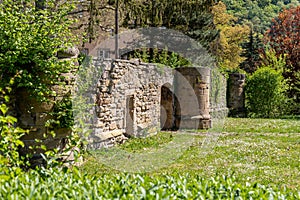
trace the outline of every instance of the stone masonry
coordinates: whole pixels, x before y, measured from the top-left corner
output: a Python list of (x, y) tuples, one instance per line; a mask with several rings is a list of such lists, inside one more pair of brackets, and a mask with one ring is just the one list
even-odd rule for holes
[(128, 136), (141, 137), (147, 135), (156, 133), (159, 129), (160, 123), (160, 87), (166, 83), (172, 86), (173, 84), (173, 71), (168, 68), (159, 68), (152, 64), (141, 63), (137, 60), (134, 61), (118, 60), (115, 62), (105, 61), (101, 66), (102, 75), (98, 83), (97, 89), (98, 87), (96, 109), (97, 119), (94, 125), (94, 131), (91, 136), (92, 140), (91, 143), (95, 143), (94, 148), (98, 145), (101, 145), (103, 141), (123, 135)]
[[(89, 128), (93, 130), (88, 137), (89, 149), (96, 149), (113, 145), (117, 143), (121, 143), (129, 137), (143, 137), (155, 134), (160, 130), (201, 129), (207, 129), (212, 127), (211, 113), (224, 108), (215, 107), (226, 102), (224, 98), (214, 99), (211, 96), (212, 83), (211, 76), (212, 71), (208, 68), (200, 67), (188, 67), (173, 69), (154, 64), (144, 63), (139, 60), (106, 60), (99, 62), (99, 60), (93, 60), (92, 65), (99, 69), (101, 75), (96, 75), (97, 84), (91, 86), (91, 90), (86, 92), (91, 97), (89, 101), (92, 105), (92, 111), (87, 111), (94, 114)], [(52, 86), (58, 95), (54, 97), (50, 97), (51, 103), (44, 103), (40, 104), (29, 98), (25, 91), (20, 90), (17, 95), (17, 105), (19, 116), (19, 122), (23, 127), (31, 130), (31, 134), (23, 138), (28, 145), (36, 139), (42, 139), (44, 133), (48, 132), (45, 123), (50, 118), (49, 114), (53, 109), (54, 103), (60, 100), (71, 91), (75, 80), (74, 72), (65, 74), (66, 80), (66, 87)], [(70, 130), (64, 129), (55, 130), (59, 138), (49, 138), (43, 142), (48, 143), (50, 147), (57, 146), (61, 140), (70, 134)], [(222, 89), (221, 94), (225, 94)]]
[[(56, 95), (51, 96), (47, 97), (48, 102), (39, 102), (36, 98), (32, 97), (26, 88), (20, 88), (16, 91), (15, 98), (16, 98), (14, 107), (18, 121), (18, 126), (24, 129), (29, 130), (29, 134), (25, 135), (21, 138), (25, 145), (25, 151), (29, 151), (28, 147), (36, 145), (36, 139), (41, 140), (43, 145), (44, 145), (49, 149), (55, 148), (59, 145), (63, 146), (62, 141), (71, 133), (71, 129), (65, 128), (50, 128), (45, 126), (48, 120), (54, 119), (53, 118), (50, 113), (53, 112), (54, 106), (64, 99), (69, 97), (74, 86), (76, 70), (76, 67), (72, 71), (60, 74), (61, 77), (63, 77), (61, 84), (55, 84), (50, 86), (52, 91), (55, 91)], [(77, 59), (79, 52), (78, 48), (70, 48), (63, 52), (58, 52), (57, 57), (61, 60), (71, 60), (75, 66), (79, 65)], [(56, 137), (52, 137), (49, 133), (54, 130)], [(38, 152), (43, 150), (37, 149)]]
[(229, 116), (236, 117), (245, 117), (246, 115), (245, 102), (245, 98), (244, 89), (246, 81), (245, 74), (235, 73), (229, 75), (228, 84), (228, 88), (227, 93), (228, 91), (227, 98), (227, 106), (229, 109)]
[(122, 141), (125, 137), (142, 137), (157, 133), (160, 129), (195, 129), (202, 128), (206, 129), (211, 127), (209, 100), (210, 74), (210, 69), (206, 68), (197, 68), (193, 67), (185, 68), (181, 68), (174, 70), (167, 67), (161, 67), (153, 64), (143, 63), (138, 60), (117, 60), (113, 62), (109, 61), (103, 61), (100, 65), (102, 74), (97, 85), (96, 104), (96, 119), (94, 123), (94, 130), (89, 139), (90, 148), (96, 149), (105, 146), (110, 146), (118, 140)]

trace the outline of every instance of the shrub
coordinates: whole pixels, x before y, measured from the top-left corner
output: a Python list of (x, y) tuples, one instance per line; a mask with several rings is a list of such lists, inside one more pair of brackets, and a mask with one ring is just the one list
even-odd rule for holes
[(233, 177), (219, 176), (208, 179), (204, 179), (199, 176), (187, 174), (183, 175), (174, 174), (170, 175), (153, 176), (142, 174), (115, 174), (105, 175), (98, 177), (80, 173), (77, 169), (73, 169), (73, 171), (57, 169), (48, 169), (50, 170), (30, 171), (3, 183), (3, 180), (0, 179), (0, 199), (299, 199), (300, 194), (287, 188), (281, 189), (276, 187), (266, 186), (256, 183), (239, 184)]
[(24, 130), (15, 126), (17, 119), (9, 114), (9, 108), (7, 105), (10, 99), (9, 98), (5, 91), (6, 90), (10, 91), (11, 89), (9, 86), (4, 89), (0, 88), (0, 179), (6, 180), (14, 176), (19, 173), (20, 173), (21, 169), (20, 167), (24, 166), (25, 162), (24, 163), (25, 159), (19, 155), (19, 151), (18, 151), (20, 147), (24, 147), (24, 143), (21, 140), (21, 138), (27, 131)]
[(253, 75), (248, 78), (247, 83), (245, 88), (246, 98), (246, 106), (249, 117), (256, 117), (269, 118), (278, 117), (282, 115), (287, 113), (290, 107), (290, 99), (286, 96), (286, 92), (288, 87), (282, 75), (280, 70), (276, 70), (269, 67), (262, 67), (257, 70)]
[(16, 88), (23, 87), (27, 88), (31, 93), (33, 97), (39, 97), (40, 100), (47, 100), (47, 96), (56, 94), (47, 86), (59, 82), (61, 73), (66, 72), (73, 68), (72, 62), (65, 59), (59, 59), (57, 54), (75, 45), (77, 40), (71, 28), (74, 21), (68, 18), (68, 13), (72, 11), (74, 7), (71, 1), (67, 1), (57, 6), (57, 2), (52, 0), (46, 1), (41, 1), (44, 5), (44, 9), (39, 9), (34, 5), (34, 1), (12, 0), (3, 0), (0, 4), (0, 22), (1, 26), (0, 31), (0, 78), (0, 86), (6, 86), (10, 79), (18, 74), (12, 87)]

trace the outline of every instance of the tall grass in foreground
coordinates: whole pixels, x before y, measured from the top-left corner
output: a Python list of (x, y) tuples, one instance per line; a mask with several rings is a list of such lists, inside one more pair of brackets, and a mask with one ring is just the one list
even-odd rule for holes
[(173, 174), (169, 175), (153, 176), (142, 174), (125, 174), (123, 173), (111, 175), (104, 175), (100, 177), (84, 174), (75, 169), (72, 171), (67, 170), (49, 169), (50, 170), (32, 171), (24, 173), (5, 181), (0, 179), (0, 199), (70, 199), (178, 199), (176, 198), (185, 199), (300, 199), (300, 193), (283, 188), (270, 187), (255, 183), (252, 184), (248, 183), (243, 185), (236, 182), (233, 177), (219, 176), (208, 179), (204, 179), (199, 176), (186, 174), (182, 175)]

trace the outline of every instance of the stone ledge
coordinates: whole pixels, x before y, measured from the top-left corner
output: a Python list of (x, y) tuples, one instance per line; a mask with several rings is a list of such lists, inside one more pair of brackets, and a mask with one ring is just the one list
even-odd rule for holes
[(125, 133), (125, 130), (123, 129), (119, 130), (116, 130), (105, 132), (100, 133), (102, 134), (96, 134), (94, 135), (100, 139), (100, 141), (102, 141), (112, 138), (122, 135)]

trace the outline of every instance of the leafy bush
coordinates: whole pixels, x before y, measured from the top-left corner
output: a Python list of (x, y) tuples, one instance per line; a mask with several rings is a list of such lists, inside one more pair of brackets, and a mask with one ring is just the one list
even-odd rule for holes
[(285, 55), (287, 64), (284, 68), (284, 72), (283, 74), (286, 79), (291, 87), (289, 89), (289, 96), (295, 98), (296, 103), (300, 104), (300, 77), (296, 74), (300, 72), (300, 59), (299, 55), (300, 53), (299, 44), (300, 36), (299, 32), (300, 26), (300, 5), (293, 4), (298, 7), (293, 7), (284, 10), (275, 17), (272, 21), (272, 23), (264, 38), (266, 44), (273, 48), (275, 52), (277, 57)]
[(259, 183), (242, 185), (238, 184), (233, 177), (219, 176), (209, 179), (204, 179), (196, 175), (192, 175), (188, 174), (184, 175), (172, 174), (173, 175), (152, 176), (140, 174), (123, 174), (105, 175), (98, 177), (80, 173), (75, 167), (72, 171), (69, 170), (56, 168), (47, 170), (33, 171), (19, 175), (18, 177), (13, 177), (7, 181), (0, 180), (0, 198), (3, 199), (178, 199), (270, 199), (300, 199), (300, 193), (286, 189), (280, 189), (258, 184)]
[[(12, 90), (9, 86), (4, 89), (0, 88), (0, 177), (7, 171), (3, 168), (8, 166), (14, 170), (25, 163), (23, 163), (24, 160), (20, 158), (18, 151), (19, 147), (24, 147), (23, 143), (20, 139), (27, 131), (24, 130), (15, 126), (17, 119), (8, 114), (9, 108), (6, 104), (10, 99), (7, 93)], [(9, 82), (12, 83), (13, 79)]]
[[(0, 179), (7, 179), (12, 176), (19, 174), (24, 169), (31, 166), (29, 161), (32, 155), (37, 149), (40, 152), (42, 149), (44, 153), (42, 155), (45, 162), (47, 163), (48, 167), (59, 166), (64, 164), (61, 159), (69, 155), (72, 150), (75, 160), (80, 157), (78, 150), (82, 143), (82, 141), (79, 135), (80, 130), (74, 126), (72, 129), (72, 133), (67, 137), (68, 141), (63, 150), (58, 148), (50, 149), (46, 149), (45, 145), (40, 141), (36, 138), (36, 143), (34, 146), (30, 146), (31, 152), (23, 155), (20, 153), (20, 149), (25, 146), (21, 139), (24, 135), (29, 133), (29, 130), (24, 130), (16, 126), (17, 122), (17, 119), (9, 114), (9, 108), (7, 105), (10, 99), (5, 90), (11, 91), (11, 87), (7, 87), (4, 89), (0, 88)], [(13, 82), (13, 79), (10, 81)]]
[(259, 117), (268, 118), (277, 117), (284, 114), (289, 111), (290, 105), (290, 101), (286, 94), (288, 87), (282, 75), (280, 70), (276, 70), (269, 67), (262, 67), (257, 70), (253, 75), (248, 78), (247, 83), (245, 88), (246, 98), (246, 106), (248, 113), (248, 117)]
[(143, 48), (141, 49), (137, 49), (133, 51), (128, 53), (126, 56), (130, 59), (134, 58), (138, 58), (142, 60), (144, 62), (161, 64), (162, 65), (168, 66), (172, 68), (185, 67), (190, 65), (191, 63), (180, 55), (176, 53), (172, 52), (169, 52), (167, 48), (163, 49), (154, 48), (152, 49)]
[(43, 1), (44, 5), (44, 9), (38, 9), (34, 4), (35, 1), (11, 0), (2, 0), (0, 6), (0, 22), (1, 26), (0, 33), (0, 78), (1, 76), (0, 86), (6, 85), (15, 74), (19, 74), (14, 83), (14, 87), (24, 87), (30, 90), (34, 97), (38, 97), (43, 101), (49, 94), (54, 95), (47, 85), (57, 83), (60, 77), (60, 73), (67, 71), (73, 66), (70, 61), (58, 59), (58, 53), (65, 50), (69, 47), (73, 47), (77, 39), (71, 29), (73, 21), (68, 18), (68, 13), (74, 8), (72, 2), (62, 3), (58, 9), (57, 2), (52, 0), (48, 1)]
[[(3, 96), (8, 100), (8, 95), (15, 96), (15, 92), (20, 89), (28, 91), (30, 96), (40, 101), (50, 101), (57, 94), (50, 87), (56, 85), (63, 86), (65, 82), (62, 72), (68, 72), (72, 69), (76, 68), (72, 59), (63, 59), (70, 56), (66, 50), (70, 50), (69, 47), (74, 47), (78, 40), (72, 29), (75, 20), (71, 19), (69, 14), (74, 8), (74, 1), (68, 0), (59, 4), (53, 0), (38, 2), (43, 5), (35, 5), (36, 1), (10, 0), (3, 0), (0, 4), (0, 22), (1, 26), (0, 31), (0, 68), (0, 88), (10, 88), (10, 92)], [(4, 167), (21, 166), (20, 156), (18, 152), (19, 148), (25, 146), (20, 139), (25, 132), (19, 128), (15, 127), (17, 119), (7, 114), (8, 107), (0, 101), (1, 109), (0, 157), (1, 163)], [(58, 122), (57, 127), (70, 128), (73, 124), (71, 105), (71, 101), (67, 100), (57, 103), (54, 112), (52, 121)], [(58, 155), (59, 150), (57, 149), (50, 151), (45, 150), (45, 142), (36, 140), (37, 145), (33, 147), (32, 153), (36, 150), (43, 151), (48, 159), (54, 160), (61, 155)], [(79, 140), (74, 131), (68, 139), (71, 144), (69, 149), (74, 147), (72, 144)], [(13, 107), (13, 102), (9, 105)]]

